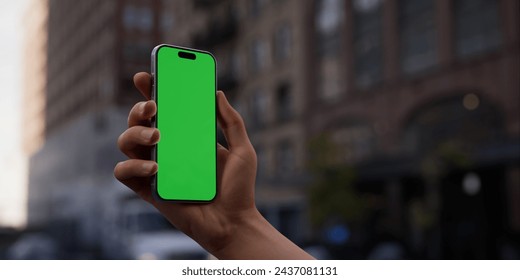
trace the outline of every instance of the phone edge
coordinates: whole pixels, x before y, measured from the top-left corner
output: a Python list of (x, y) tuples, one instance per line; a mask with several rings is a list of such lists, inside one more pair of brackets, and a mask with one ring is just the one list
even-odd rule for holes
[[(158, 171), (153, 176), (151, 182), (151, 191), (153, 198), (157, 201), (161, 202), (184, 203), (210, 203), (215, 200), (218, 195), (219, 195), (217, 177), (218, 164), (217, 153), (217, 112), (218, 108), (217, 103), (217, 91), (218, 87), (217, 72), (217, 62), (216, 58), (212, 53), (208, 51), (174, 45), (168, 44), (159, 44), (152, 49), (151, 56), (151, 71), (152, 85), (151, 100), (157, 103), (156, 71), (157, 67), (157, 54), (160, 48), (165, 47), (169, 47), (208, 54), (213, 59), (215, 67), (215, 93), (214, 97), (215, 111), (215, 127), (214, 129), (215, 139), (215, 193), (211, 199), (207, 200), (187, 200), (167, 199), (160, 196), (157, 187), (157, 177)], [(152, 148), (151, 159), (157, 163), (157, 143)], [(157, 128), (156, 116), (154, 116), (151, 122), (153, 128)]]

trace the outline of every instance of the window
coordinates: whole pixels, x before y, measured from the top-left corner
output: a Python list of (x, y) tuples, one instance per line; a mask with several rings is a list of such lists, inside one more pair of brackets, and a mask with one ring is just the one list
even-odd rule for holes
[(318, 76), (317, 81), (319, 95), (321, 99), (329, 102), (337, 99), (345, 85), (345, 79), (346, 75), (342, 68), (345, 64), (339, 57), (342, 39), (342, 31), (344, 19), (344, 1), (340, 0), (318, 0), (315, 18), (315, 26), (317, 34), (316, 38), (317, 46), (318, 67), (316, 72)]
[[(499, 116), (501, 116), (492, 105), (484, 100), (479, 100), (479, 97), (474, 93), (465, 93), (467, 94), (453, 96), (449, 98), (438, 100), (427, 105), (416, 109), (405, 129), (403, 145), (403, 151), (412, 154), (426, 154), (441, 147), (447, 148), (451, 147), (457, 149), (457, 153), (460, 155), (468, 152), (473, 153), (483, 147), (489, 147), (489, 143), (499, 143), (503, 136), (503, 124)], [(473, 99), (473, 102), (478, 102), (472, 107), (468, 107), (468, 97)]]
[(285, 60), (290, 56), (291, 52), (292, 45), (291, 40), (291, 27), (287, 24), (283, 24), (276, 30), (274, 38), (274, 53), (275, 57), (274, 57), (276, 62)]
[(498, 11), (498, 1), (494, 0), (458, 0), (454, 2), (454, 11), (456, 55), (459, 57), (466, 57), (496, 49), (500, 44), (501, 39), (499, 26)]
[(437, 60), (436, 45), (436, 35), (434, 11), (434, 4), (433, 0), (400, 0), (400, 27), (401, 35), (400, 39), (401, 55), (401, 69), (406, 74), (410, 74), (427, 69), (435, 65)]
[(276, 92), (277, 108), (277, 119), (279, 122), (283, 122), (289, 120), (292, 116), (292, 106), (291, 101), (290, 86), (287, 84), (283, 84), (278, 87)]
[(267, 60), (268, 56), (267, 51), (268, 51), (267, 44), (263, 41), (258, 40), (254, 40), (252, 44), (251, 51), (251, 69), (253, 73), (255, 73), (264, 68), (267, 64)]
[(128, 29), (130, 29), (134, 28), (135, 25), (138, 18), (137, 10), (136, 7), (129, 5), (127, 6), (125, 6), (123, 14), (123, 22), (124, 26)]
[(267, 117), (268, 101), (267, 96), (263, 90), (257, 90), (253, 92), (251, 100), (251, 125), (255, 128), (260, 128), (264, 127), (267, 123)]
[(152, 10), (148, 7), (143, 6), (139, 7), (131, 5), (127, 5), (129, 6), (125, 6), (123, 13), (123, 24), (127, 30), (132, 30), (136, 29), (145, 32), (150, 32), (153, 26), (154, 22), (153, 14)]
[(319, 55), (334, 55), (340, 50), (340, 29), (344, 17), (343, 0), (319, 0), (317, 4), (317, 10), (315, 22), (317, 34), (317, 42), (319, 42), (318, 51)]
[(354, 41), (355, 63), (355, 78), (357, 86), (364, 88), (380, 81), (382, 73), (382, 24), (381, 20), (382, 16), (381, 7), (382, 0), (356, 0), (353, 2), (354, 14)]

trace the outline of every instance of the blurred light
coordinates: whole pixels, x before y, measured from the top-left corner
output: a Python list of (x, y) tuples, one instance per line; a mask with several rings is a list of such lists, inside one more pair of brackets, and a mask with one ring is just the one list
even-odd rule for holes
[(463, 99), (463, 106), (468, 110), (473, 110), (477, 109), (480, 103), (478, 96), (472, 93), (468, 94), (466, 94)]
[(346, 243), (348, 240), (350, 236), (350, 232), (346, 225), (337, 225), (330, 227), (326, 232), (326, 237), (327, 241), (333, 244), (337, 244), (337, 245)]
[(149, 253), (144, 253), (139, 256), (139, 259), (142, 260), (157, 260), (157, 256), (155, 254), (151, 253), (147, 252)]
[(466, 174), (463, 180), (463, 189), (466, 194), (472, 196), (478, 194), (480, 190), (481, 186), (481, 182), (480, 178), (477, 174), (472, 172), (473, 173), (470, 173)]

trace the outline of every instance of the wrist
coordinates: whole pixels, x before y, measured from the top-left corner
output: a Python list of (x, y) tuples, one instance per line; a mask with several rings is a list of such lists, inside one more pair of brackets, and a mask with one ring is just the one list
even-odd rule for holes
[(226, 225), (217, 242), (213, 242), (213, 246), (208, 246), (208, 250), (211, 254), (220, 259), (234, 259), (237, 252), (236, 248), (242, 246), (250, 241), (250, 239), (257, 238), (266, 229), (266, 225), (271, 226), (255, 207), (249, 211), (238, 216), (233, 217), (232, 219), (224, 223)]
[(242, 211), (240, 214), (231, 215), (220, 221), (220, 227), (211, 234), (211, 237), (205, 241), (203, 240), (199, 240), (201, 245), (210, 253), (216, 257), (221, 258), (222, 254), (228, 252), (230, 247), (232, 247), (242, 235), (255, 232), (259, 230), (259, 225), (264, 218), (255, 207), (246, 211)]
[(243, 215), (239, 222), (233, 224), (222, 246), (214, 250), (210, 251), (213, 255), (219, 259), (314, 259), (308, 254), (284, 236), (269, 223), (256, 209), (247, 215)]

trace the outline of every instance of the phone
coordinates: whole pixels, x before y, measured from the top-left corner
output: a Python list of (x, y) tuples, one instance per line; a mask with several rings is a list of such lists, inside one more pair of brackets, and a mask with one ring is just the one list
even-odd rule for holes
[(216, 136), (217, 132), (216, 121), (216, 60), (210, 52), (163, 44), (155, 47), (152, 52), (152, 78), (153, 82), (152, 99), (157, 103), (157, 113), (151, 124), (160, 130), (160, 139), (152, 151), (152, 157), (158, 164), (158, 171), (152, 180), (152, 191), (156, 199), (164, 201), (191, 202), (211, 202), (216, 196), (217, 192), (216, 171)]

